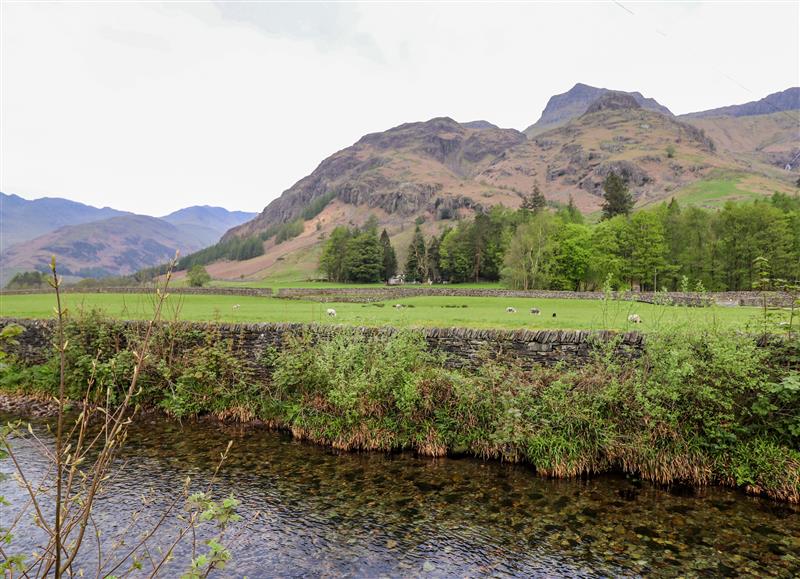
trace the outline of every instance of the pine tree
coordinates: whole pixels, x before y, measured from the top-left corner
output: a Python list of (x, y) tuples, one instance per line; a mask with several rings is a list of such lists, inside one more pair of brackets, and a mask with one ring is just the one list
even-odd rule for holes
[(406, 281), (415, 281), (419, 282), (427, 280), (427, 263), (426, 246), (424, 237), (419, 226), (417, 224), (412, 241), (409, 247), (408, 255), (405, 268)]
[(633, 207), (634, 203), (633, 199), (623, 178), (612, 171), (608, 175), (603, 184), (605, 201), (602, 207), (602, 219), (609, 219), (617, 215), (629, 215)]
[(428, 266), (428, 277), (432, 280), (436, 282), (440, 281), (441, 277), (440, 260), (440, 240), (434, 235), (430, 240), (427, 247), (427, 255), (426, 255)]
[(383, 251), (383, 265), (382, 276), (384, 281), (387, 281), (396, 275), (397, 271), (397, 260), (395, 251), (391, 244), (389, 236), (386, 230), (384, 229), (381, 234), (380, 239)]
[(544, 210), (546, 206), (546, 200), (537, 183), (535, 181), (531, 194), (525, 197), (523, 201), (522, 208), (532, 212), (536, 214)]

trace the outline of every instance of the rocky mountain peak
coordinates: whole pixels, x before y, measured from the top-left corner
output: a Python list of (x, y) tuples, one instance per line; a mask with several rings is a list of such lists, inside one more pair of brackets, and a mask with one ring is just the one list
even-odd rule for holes
[(673, 116), (670, 110), (651, 98), (644, 97), (640, 92), (632, 92), (616, 91), (604, 88), (599, 88), (577, 82), (568, 92), (552, 96), (549, 100), (539, 120), (524, 131), (528, 138), (532, 138), (542, 133), (566, 124), (573, 119), (577, 118), (584, 114), (590, 106), (602, 96), (611, 92), (629, 95), (644, 109), (654, 111), (669, 117)]
[(629, 93), (611, 91), (604, 94), (594, 101), (587, 109), (584, 115), (587, 115), (601, 111), (610, 110), (641, 109), (642, 107), (633, 95)]

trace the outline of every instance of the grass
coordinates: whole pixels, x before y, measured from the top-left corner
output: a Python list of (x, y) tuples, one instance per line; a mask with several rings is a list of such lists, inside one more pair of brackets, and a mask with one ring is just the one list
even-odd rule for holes
[(730, 201), (750, 201), (757, 198), (763, 198), (763, 194), (753, 191), (740, 188), (741, 178), (719, 178), (696, 182), (676, 192), (674, 197), (686, 205), (696, 205), (707, 208), (713, 208), (720, 207)]
[[(232, 296), (184, 295), (172, 294), (166, 303), (170, 316), (189, 321), (257, 322), (291, 322), (357, 325), (389, 325), (399, 327), (463, 327), (519, 329), (631, 329), (650, 331), (677, 326), (730, 328), (739, 330), (758, 329), (761, 311), (757, 308), (737, 307), (686, 308), (654, 305), (634, 302), (610, 302), (607, 306), (602, 300), (580, 300), (474, 297), (417, 297), (376, 304), (346, 303), (325, 303), (257, 297)], [(152, 315), (153, 296), (132, 294), (65, 294), (62, 299), (71, 310), (100, 308), (113, 317), (128, 319), (146, 319)], [(46, 294), (0, 296), (0, 317), (52, 318), (53, 296)], [(630, 313), (639, 313), (644, 323), (633, 325), (626, 321)], [(542, 315), (534, 316), (528, 312), (531, 307), (539, 307)], [(334, 308), (338, 314), (335, 318), (326, 315), (326, 308)], [(504, 310), (509, 306), (517, 308), (517, 313), (508, 313)], [(402, 309), (391, 307), (396, 303), (410, 306)]]

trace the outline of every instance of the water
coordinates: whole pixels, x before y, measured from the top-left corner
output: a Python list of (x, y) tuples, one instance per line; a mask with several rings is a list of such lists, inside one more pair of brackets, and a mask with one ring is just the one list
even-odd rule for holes
[[(221, 576), (278, 577), (331, 576), (339, 577), (418, 576), (607, 576), (611, 575), (700, 576), (741, 575), (787, 577), (800, 576), (800, 511), (797, 507), (747, 496), (732, 490), (709, 488), (696, 493), (680, 488), (666, 489), (618, 476), (603, 476), (585, 480), (548, 480), (536, 476), (528, 467), (468, 459), (430, 459), (409, 454), (339, 453), (257, 427), (227, 426), (211, 421), (179, 424), (154, 415), (143, 416), (132, 430), (124, 454), (127, 464), (96, 507), (95, 516), (107, 535), (124, 528), (132, 512), (140, 507), (140, 495), (152, 489), (162, 506), (188, 474), (198, 488), (208, 481), (229, 439), (235, 442), (216, 489), (221, 494), (233, 493), (242, 503), (243, 522), (232, 539), (233, 563)], [(25, 467), (33, 472), (43, 468), (30, 444), (18, 441), (16, 447)], [(12, 480), (0, 481), (0, 492), (17, 505), (23, 496)], [(185, 549), (162, 575), (175, 576), (185, 563)], [(14, 542), (19, 548), (31, 537), (26, 530)], [(0, 461), (0, 471), (11, 472), (9, 460)]]

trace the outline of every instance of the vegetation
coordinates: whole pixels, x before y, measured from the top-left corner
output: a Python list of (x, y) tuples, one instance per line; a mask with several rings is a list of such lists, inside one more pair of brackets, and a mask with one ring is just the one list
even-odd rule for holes
[[(270, 388), (259, 387), (252, 369), (238, 362), (235, 344), (214, 334), (196, 335), (176, 324), (158, 328), (151, 357), (140, 373), (141, 403), (160, 407), (177, 418), (207, 414), (243, 420), (256, 418), (310, 440), (343, 449), (410, 450), (433, 456), (457, 452), (533, 465), (539, 473), (550, 476), (580, 476), (618, 469), (658, 483), (725, 484), (795, 502), (800, 500), (800, 385), (797, 342), (778, 341), (759, 348), (750, 337), (723, 331), (661, 333), (650, 340), (644, 357), (626, 361), (612, 355), (613, 345), (599, 348), (584, 367), (521, 367), (513, 360), (486, 355), (473, 369), (447, 370), (440, 355), (429, 351), (423, 338), (411, 331), (377, 338), (346, 331), (320, 341), (300, 332), (280, 352), (268, 351), (259, 363), (271, 370)], [(95, 315), (68, 323), (65, 337), (76, 346), (67, 363), (66, 388), (71, 396), (80, 396), (94, 359), (98, 393), (109, 387), (112, 397), (121, 395), (115, 385), (131, 371), (131, 352), (107, 347), (106, 341), (123, 330)], [(58, 383), (53, 361), (43, 366), (6, 372), (0, 386), (5, 389), (52, 394)]]
[(389, 272), (396, 268), (396, 258), (385, 230), (379, 239), (377, 232), (377, 220), (371, 217), (361, 229), (341, 226), (335, 228), (324, 245), (320, 260), (320, 269), (328, 280), (336, 282), (373, 283), (387, 280)]
[(15, 274), (7, 284), (5, 289), (37, 289), (46, 287), (46, 277), (42, 272), (36, 271), (28, 271)]
[(718, 211), (711, 212), (697, 207), (683, 207), (675, 200), (651, 210), (637, 212), (629, 216), (623, 211), (594, 225), (586, 225), (573, 204), (553, 212), (513, 211), (499, 207), (444, 231), (437, 239), (437, 253), (429, 252), (432, 240), (426, 240), (421, 232), (415, 232), (406, 266), (407, 279), (456, 282), (503, 280), (507, 286), (517, 289), (599, 290), (608, 279), (614, 289), (680, 290), (682, 279), (689, 278), (692, 288), (699, 287), (714, 291), (750, 290), (757, 279), (754, 263), (759, 256), (767, 260), (774, 289), (780, 289), (780, 280), (800, 280), (800, 197), (776, 193), (771, 198), (744, 204), (728, 204)]
[(389, 236), (385, 229), (381, 232), (380, 241), (382, 248), (383, 257), (382, 266), (382, 279), (387, 281), (397, 274), (397, 259), (395, 251), (391, 244)]
[[(51, 432), (54, 443), (40, 439), (30, 423), (24, 430), (22, 422), (9, 423), (0, 430), (0, 458), (10, 458), (14, 475), (27, 495), (21, 504), (10, 504), (0, 496), (4, 512), (0, 551), (0, 570), (5, 576), (56, 577), (83, 575), (87, 555), (93, 558), (97, 577), (137, 576), (146, 571), (153, 578), (174, 555), (176, 547), (183, 542), (191, 557), (185, 577), (204, 577), (216, 569), (224, 569), (231, 553), (222, 543), (226, 527), (240, 518), (235, 512), (238, 502), (233, 497), (220, 501), (213, 500), (210, 484), (205, 491), (190, 493), (191, 479), (184, 480), (183, 491), (173, 498), (151, 526), (148, 522), (144, 529), (134, 530), (140, 517), (154, 497), (142, 495), (142, 506), (109, 537), (101, 536), (93, 516), (94, 505), (107, 493), (106, 483), (126, 466), (117, 458), (141, 399), (140, 379), (146, 375), (148, 351), (158, 330), (166, 294), (162, 290), (155, 295), (153, 316), (140, 335), (127, 334), (125, 351), (110, 346), (110, 333), (91, 334), (102, 326), (85, 317), (77, 324), (67, 324), (67, 311), (60, 300), (61, 281), (53, 258), (49, 282), (55, 291), (56, 326), (53, 355), (44, 365), (27, 368), (5, 350), (21, 332), (20, 326), (6, 326), (0, 334), (0, 384), (40, 394), (47, 392), (57, 405), (57, 420)], [(42, 479), (30, 471), (35, 469), (17, 458), (15, 447), (26, 437), (33, 443), (46, 467)], [(14, 540), (19, 522), (31, 518), (40, 534), (35, 547), (29, 552), (16, 550)], [(206, 541), (207, 551), (201, 554), (197, 538), (203, 526), (217, 526)], [(159, 530), (170, 517), (177, 525), (165, 535)], [(76, 403), (77, 415), (66, 415), (69, 401)], [(106, 356), (94, 347), (109, 347)], [(105, 364), (109, 354), (115, 359), (110, 366)], [(230, 448), (231, 444), (221, 455), (220, 466)], [(168, 285), (172, 263), (163, 290)]]
[(619, 215), (629, 215), (633, 209), (634, 201), (623, 178), (612, 171), (607, 175), (603, 185), (604, 193), (604, 203), (602, 207), (602, 214), (604, 219), (609, 219)]
[(198, 264), (193, 266), (188, 272), (187, 276), (188, 282), (191, 287), (202, 287), (206, 284), (211, 281), (211, 276), (203, 266)]
[[(187, 270), (196, 265), (207, 265), (213, 262), (223, 259), (241, 261), (256, 257), (264, 253), (262, 241), (257, 235), (245, 238), (235, 237), (225, 241), (221, 241), (214, 245), (179, 259), (177, 263), (177, 270)], [(155, 269), (156, 275), (162, 275), (166, 270), (166, 265)]]

